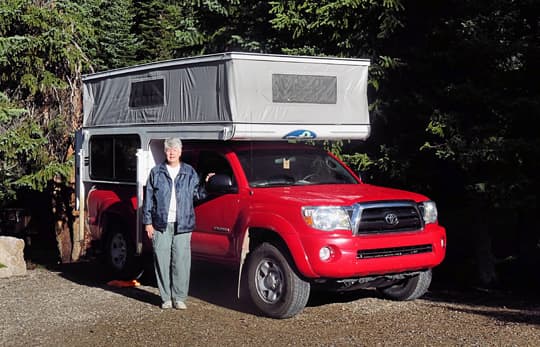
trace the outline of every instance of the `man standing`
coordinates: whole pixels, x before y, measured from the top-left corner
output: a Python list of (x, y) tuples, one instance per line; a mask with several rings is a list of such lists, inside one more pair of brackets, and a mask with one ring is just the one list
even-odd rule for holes
[(187, 297), (189, 285), (191, 260), (191, 233), (195, 226), (195, 218), (193, 200), (203, 198), (204, 193), (199, 189), (199, 177), (193, 168), (180, 160), (182, 152), (182, 141), (178, 138), (167, 138), (164, 142), (166, 162), (156, 165), (151, 171), (146, 186), (143, 210), (143, 223), (148, 236), (152, 241), (154, 253), (154, 267), (159, 290), (162, 301), (161, 308), (165, 309), (173, 307), (177, 309), (186, 309), (185, 301)]

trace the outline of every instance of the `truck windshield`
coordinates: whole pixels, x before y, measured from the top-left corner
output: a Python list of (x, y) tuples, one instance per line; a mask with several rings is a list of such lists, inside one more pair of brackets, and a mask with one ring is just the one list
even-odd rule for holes
[(340, 163), (323, 151), (311, 150), (307, 150), (303, 149), (281, 149), (241, 151), (237, 153), (239, 159), (249, 182), (250, 186), (255, 187), (287, 186), (294, 185), (341, 184), (354, 184), (358, 182)]

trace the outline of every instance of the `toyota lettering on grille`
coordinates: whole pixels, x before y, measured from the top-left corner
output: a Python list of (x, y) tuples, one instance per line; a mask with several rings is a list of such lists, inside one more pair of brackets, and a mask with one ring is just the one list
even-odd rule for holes
[(386, 214), (385, 218), (384, 218), (387, 224), (395, 226), (396, 225), (399, 223), (399, 219), (398, 218), (395, 214), (391, 213), (387, 214)]

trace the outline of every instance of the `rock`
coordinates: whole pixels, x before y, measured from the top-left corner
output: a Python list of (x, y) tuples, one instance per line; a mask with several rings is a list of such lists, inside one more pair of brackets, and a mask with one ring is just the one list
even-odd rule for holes
[(24, 258), (24, 250), (25, 244), (23, 240), (14, 237), (0, 236), (0, 262), (4, 267), (0, 267), (0, 278), (4, 278), (14, 276), (19, 276), (26, 275), (26, 264)]

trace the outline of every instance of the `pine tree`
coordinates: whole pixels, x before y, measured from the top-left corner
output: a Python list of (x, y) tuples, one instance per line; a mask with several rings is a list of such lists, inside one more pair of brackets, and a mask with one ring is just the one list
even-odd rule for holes
[(136, 37), (132, 32), (134, 21), (133, 0), (103, 0), (94, 7), (93, 12), (95, 36), (95, 50), (93, 63), (96, 70), (104, 70), (128, 66), (135, 63), (136, 52), (139, 45)]
[(135, 32), (140, 41), (140, 45), (137, 51), (137, 60), (140, 62), (171, 59), (174, 55), (174, 51), (177, 46), (175, 38), (175, 25), (180, 19), (176, 17), (177, 13), (174, 6), (166, 4), (166, 2), (159, 0), (146, 1), (140, 0), (134, 0), (136, 28)]
[(12, 153), (20, 154), (21, 161), (8, 173), (4, 172), (3, 183), (12, 189), (23, 186), (36, 190), (43, 190), (54, 176), (67, 176), (71, 169), (72, 164), (68, 159), (66, 154), (73, 137), (74, 130), (79, 124), (81, 115), (80, 82), (83, 69), (90, 69), (90, 60), (86, 54), (86, 48), (92, 37), (93, 32), (89, 24), (88, 8), (71, 1), (59, 1), (37, 2), (26, 0), (7, 0), (0, 3), (0, 90), (28, 112), (3, 122), (2, 147), (5, 165), (10, 162)]
[(5, 94), (0, 92), (0, 207), (7, 205), (15, 199), (17, 190), (24, 186), (34, 189), (39, 189), (46, 185), (46, 181), (54, 176), (54, 172), (50, 172), (46, 166), (48, 157), (47, 153), (44, 147), (48, 142), (38, 124), (31, 118), (26, 110), (16, 106)]

